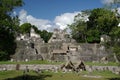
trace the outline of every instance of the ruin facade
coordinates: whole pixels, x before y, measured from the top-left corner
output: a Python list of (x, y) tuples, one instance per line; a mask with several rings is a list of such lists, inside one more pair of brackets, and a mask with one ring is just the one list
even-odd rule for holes
[(37, 34), (35, 32), (32, 28), (30, 34), (21, 35), (21, 34), (16, 38), (17, 46), (16, 52), (13, 56), (12, 58), (16, 61), (20, 61), (37, 60), (42, 60), (59, 61), (67, 61), (71, 60), (72, 62), (81, 61), (79, 60), (86, 61), (100, 61), (100, 59), (104, 57), (108, 57), (112, 52), (111, 50), (105, 48), (103, 45), (95, 43), (94, 44), (84, 43), (75, 43), (77, 42), (73, 39), (71, 37), (68, 33), (64, 30), (55, 29), (52, 36), (48, 42), (49, 43), (44, 43), (43, 39)]

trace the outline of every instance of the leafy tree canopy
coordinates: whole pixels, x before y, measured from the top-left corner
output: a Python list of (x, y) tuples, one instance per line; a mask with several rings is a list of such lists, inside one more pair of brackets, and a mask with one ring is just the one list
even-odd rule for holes
[[(77, 42), (82, 42), (97, 43), (95, 42), (99, 43), (100, 41), (100, 36), (104, 34), (109, 35), (110, 35), (110, 33), (113, 29), (114, 28), (118, 26), (118, 20), (115, 13), (110, 10), (109, 10), (102, 8), (96, 8), (98, 9), (94, 9), (90, 11), (88, 12), (90, 13), (86, 13), (86, 11), (83, 12), (83, 14), (77, 14), (79, 15), (75, 16), (75, 20), (73, 24), (69, 25), (69, 27), (70, 27), (73, 38), (76, 39)], [(90, 16), (87, 18), (90, 19), (86, 22), (85, 18), (86, 16)]]
[(102, 8), (99, 8), (95, 9), (91, 11), (91, 15), (89, 17), (89, 21), (87, 23), (87, 27), (88, 31), (90, 29), (96, 29), (100, 31), (102, 36), (102, 34), (108, 34), (109, 34), (109, 33), (114, 27), (118, 26), (118, 21), (116, 16), (115, 13), (109, 10)]
[(84, 12), (77, 14), (79, 15), (76, 15), (74, 19), (74, 23), (73, 23), (70, 25), (68, 25), (71, 30), (72, 37), (78, 42), (86, 42), (86, 30), (87, 26), (86, 22), (85, 22), (90, 11), (82, 11)]
[(40, 35), (42, 39), (43, 37), (43, 40), (47, 43), (50, 38), (51, 38), (52, 34), (52, 33), (45, 30), (41, 31), (40, 30)]
[[(102, 8), (98, 8), (96, 9), (95, 9), (91, 11), (91, 15), (87, 18), (89, 18), (89, 21), (87, 23), (87, 32), (90, 32), (88, 31), (92, 32), (92, 33), (88, 33), (87, 37), (88, 43), (89, 41), (92, 42), (100, 42), (100, 36), (104, 34), (109, 35), (110, 35), (110, 33), (113, 29), (113, 28), (118, 26), (118, 21), (116, 16), (115, 13), (110, 10), (109, 10)], [(96, 36), (92, 34), (93, 33), (96, 33)], [(91, 37), (93, 37), (92, 41), (91, 38)], [(97, 34), (96, 32), (97, 30)]]
[(29, 23), (25, 23), (21, 25), (20, 28), (20, 32), (24, 34), (29, 33), (30, 33), (30, 31), (32, 27), (33, 26)]
[(22, 6), (23, 2), (22, 0), (0, 0), (0, 60), (5, 60), (9, 59), (11, 54), (13, 54), (15, 50), (15, 45), (16, 47), (14, 40), (15, 38), (14, 37), (15, 29), (16, 31), (15, 27), (19, 27), (16, 25), (16, 23), (15, 19), (17, 19), (17, 17), (12, 15), (13, 8), (14, 9), (18, 7)]

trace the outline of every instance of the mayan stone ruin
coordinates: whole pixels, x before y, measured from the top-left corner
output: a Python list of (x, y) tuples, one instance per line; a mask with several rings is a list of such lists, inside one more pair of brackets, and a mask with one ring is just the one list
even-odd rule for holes
[[(105, 57), (106, 59), (112, 52), (112, 51), (107, 49), (101, 44), (93, 43), (95, 44), (83, 43), (78, 43), (73, 39), (71, 37), (65, 30), (54, 29), (53, 35), (52, 36), (48, 42), (49, 43), (45, 43), (41, 37), (35, 33), (34, 29), (31, 29), (31, 30), (30, 34), (26, 34), (24, 35), (20, 34), (16, 37), (17, 47), (16, 52), (12, 57), (11, 59), (14, 61), (25, 61), (36, 60), (40, 60), (57, 61), (55, 62), (62, 61), (69, 61), (69, 60), (73, 62), (80, 61), (80, 60), (85, 61), (99, 61), (103, 58)], [(101, 38), (101, 42), (106, 40), (103, 39), (107, 38), (104, 36), (102, 37)]]

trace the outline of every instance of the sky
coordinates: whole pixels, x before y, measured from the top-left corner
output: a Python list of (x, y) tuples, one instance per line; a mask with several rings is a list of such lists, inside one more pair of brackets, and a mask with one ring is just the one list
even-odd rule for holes
[(17, 11), (13, 13), (19, 15), (20, 23), (20, 24), (27, 23), (25, 22), (31, 23), (31, 24), (36, 26), (37, 27), (41, 30), (45, 29), (46, 30), (51, 31), (55, 28), (64, 29), (66, 28), (68, 24), (72, 24), (74, 19), (74, 16), (81, 12), (83, 10), (93, 9), (96, 8), (100, 8), (104, 6), (104, 4), (108, 4), (114, 0), (22, 0), (24, 1), (24, 5), (21, 7), (15, 10)]

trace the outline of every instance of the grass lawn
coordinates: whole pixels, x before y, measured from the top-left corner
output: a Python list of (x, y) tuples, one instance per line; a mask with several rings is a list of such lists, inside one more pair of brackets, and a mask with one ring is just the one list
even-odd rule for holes
[[(44, 61), (38, 60), (34, 60), (32, 61), (27, 61), (29, 62), (22, 61), (18, 62), (4, 61), (0, 61), (0, 64), (51, 64), (55, 65), (56, 64), (61, 64), (66, 62), (51, 62), (43, 60)], [(89, 62), (85, 62), (86, 65), (90, 65), (94, 66), (92, 65), (97, 66), (120, 66), (120, 64), (118, 63), (112, 62), (108, 62), (107, 64), (96, 62), (95, 63)]]
[[(1, 71), (0, 74), (0, 80), (120, 80), (120, 76), (118, 75), (116, 75), (108, 71), (102, 72), (95, 72), (97, 71), (90, 73), (86, 72), (74, 73), (62, 73), (60, 72), (56, 73), (50, 72), (46, 72), (40, 73), (38, 74), (32, 71), (28, 72), (26, 76), (25, 74), (23, 77), (23, 71)], [(96, 78), (93, 76), (101, 76), (100, 78)], [(88, 77), (85, 77), (85, 75), (88, 75)]]
[(86, 65), (97, 66), (120, 66), (120, 63), (113, 62), (109, 62), (106, 64), (98, 62), (93, 63), (91, 62), (85, 62)]
[(27, 62), (23, 61), (17, 62), (5, 61), (0, 61), (0, 64), (61, 64), (63, 62), (51, 62), (43, 60), (44, 61), (40, 60), (32, 60), (34, 61), (29, 61)]

